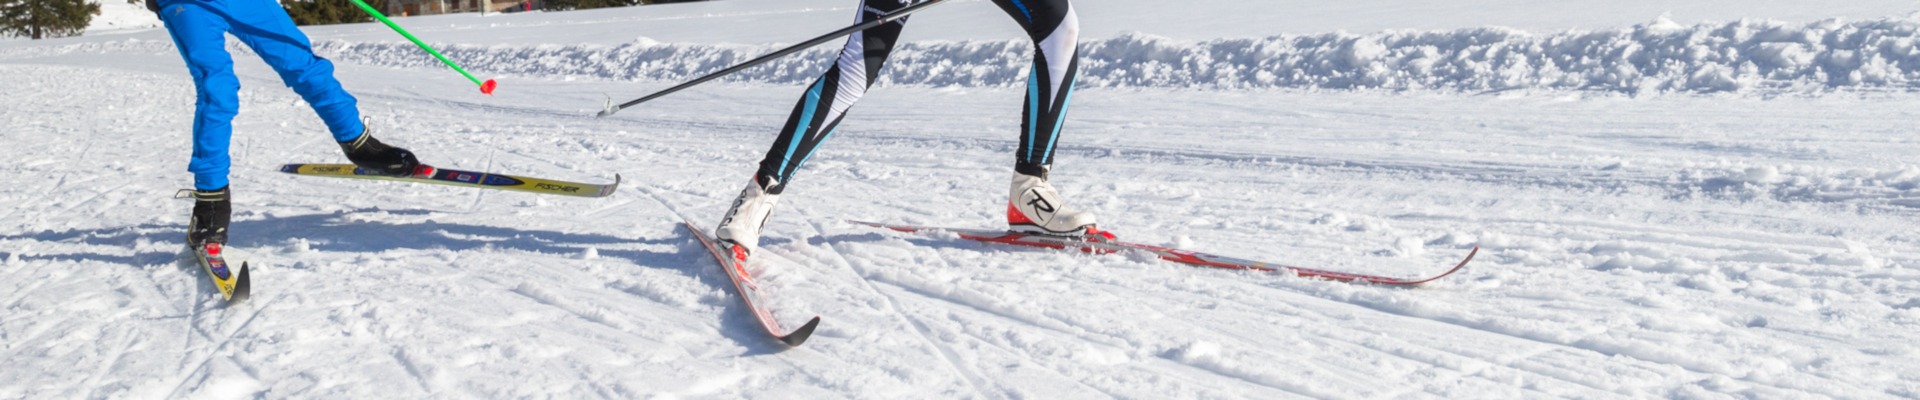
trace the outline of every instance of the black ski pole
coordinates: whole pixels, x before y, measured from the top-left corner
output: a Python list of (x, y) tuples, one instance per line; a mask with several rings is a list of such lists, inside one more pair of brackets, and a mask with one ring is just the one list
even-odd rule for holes
[(947, 0), (928, 0), (885, 14), (874, 20), (847, 27), (739, 64), (622, 104), (613, 105), (610, 96), (604, 109), (595, 118), (608, 116), (626, 108), (651, 100), (737, 72), (852, 33), (876, 27), (907, 16), (907, 15), (946, 1)]

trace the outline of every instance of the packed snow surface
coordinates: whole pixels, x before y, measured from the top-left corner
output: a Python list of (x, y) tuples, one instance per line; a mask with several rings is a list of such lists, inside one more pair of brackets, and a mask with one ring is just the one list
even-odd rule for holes
[(1393, 2), (1196, 1), (1187, 8), (1140, 0), (1084, 1), (1083, 75), (1051, 178), (1064, 195), (1126, 240), (1314, 268), (1407, 277), (1443, 272), (1477, 245), (1482, 253), (1458, 275), (1410, 289), (1191, 267), (1136, 254), (1095, 255), (974, 243), (949, 234), (907, 234), (853, 226), (844, 219), (977, 228), (1001, 227), (1029, 48), (986, 1), (960, 0), (916, 18), (883, 87), (872, 91), (786, 191), (751, 269), (780, 320), (824, 319), (809, 343), (790, 349), (767, 337), (679, 217), (715, 224), (826, 57), (820, 49), (596, 120), (604, 96), (629, 99), (849, 22), (847, 0), (722, 1), (584, 12), (406, 17), (401, 22), (468, 68), (504, 78), (492, 97), (374, 24), (309, 28), (382, 140), (412, 149), (432, 165), (588, 182), (626, 181), (612, 198), (585, 199), (412, 184), (295, 177), (273, 172), (280, 163), (345, 162), (308, 107), (242, 45), (232, 45), (245, 88), (234, 140), (235, 246), (253, 266), (253, 300), (230, 307), (180, 249), (190, 202), (168, 198), (185, 186), (194, 87), (164, 31), (135, 27), (70, 39), (0, 42), (0, 73), (12, 78), (0, 100), (1, 148), (14, 150), (0, 183), (0, 399), (25, 398), (1648, 398), (1920, 398), (1920, 95), (1909, 88), (1920, 75), (1912, 2), (1609, 2), (1556, 6), (1492, 0), (1402, 6)]

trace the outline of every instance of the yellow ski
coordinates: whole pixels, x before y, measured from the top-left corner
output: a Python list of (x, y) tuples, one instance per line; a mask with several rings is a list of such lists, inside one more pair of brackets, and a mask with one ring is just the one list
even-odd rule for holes
[(585, 197), (605, 197), (613, 194), (620, 182), (620, 176), (616, 173), (615, 182), (608, 184), (589, 184), (507, 175), (446, 169), (422, 165), (415, 168), (412, 174), (405, 176), (389, 176), (375, 174), (351, 164), (286, 164), (281, 167), (280, 172), (296, 175), (412, 182), (516, 191), (545, 194)]
[[(211, 242), (195, 247), (190, 237), (188, 241), (188, 250), (194, 253), (196, 261), (214, 282), (226, 301), (233, 303), (245, 301), (250, 295), (250, 275), (248, 263), (244, 261), (237, 271), (233, 270), (226, 259), (228, 251), (223, 244)], [(186, 189), (178, 192), (173, 198), (191, 198), (193, 190)]]

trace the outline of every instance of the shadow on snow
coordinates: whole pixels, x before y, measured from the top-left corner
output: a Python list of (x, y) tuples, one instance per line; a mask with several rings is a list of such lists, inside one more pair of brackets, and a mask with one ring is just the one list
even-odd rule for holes
[[(263, 254), (266, 248), (292, 246), (295, 240), (304, 239), (311, 251), (369, 253), (403, 249), (461, 251), (479, 249), (513, 250), (569, 258), (593, 247), (599, 257), (624, 260), (641, 267), (675, 270), (738, 297), (724, 272), (716, 270), (717, 264), (693, 236), (675, 223), (672, 236), (661, 238), (624, 238), (615, 236), (436, 222), (400, 223), (346, 220), (355, 213), (382, 213), (390, 215), (431, 215), (435, 210), (382, 210), (372, 208), (353, 211), (283, 217), (272, 216), (235, 221), (229, 226), (235, 237), (231, 245)], [(201, 274), (185, 250), (185, 225), (151, 224), (83, 230), (51, 231), (0, 236), (0, 241), (24, 240), (136, 249), (153, 247), (153, 243), (176, 243), (177, 251), (136, 251), (129, 255), (110, 252), (70, 252), (35, 254), (31, 246), (0, 253), (0, 260), (43, 261), (87, 261), (142, 267), (171, 264), (184, 273)], [(723, 305), (720, 332), (747, 349), (743, 356), (777, 353), (788, 348), (764, 333), (750, 311), (737, 301)], [(638, 245), (668, 245), (676, 249), (669, 252), (617, 248)], [(209, 285), (200, 285), (203, 297), (216, 290)]]

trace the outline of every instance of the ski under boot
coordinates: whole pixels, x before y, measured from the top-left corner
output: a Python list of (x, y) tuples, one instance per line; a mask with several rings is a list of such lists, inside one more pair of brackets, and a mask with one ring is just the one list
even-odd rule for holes
[[(1017, 232), (1067, 236), (1089, 237), (1104, 234), (1097, 230), (1094, 215), (1068, 206), (1061, 200), (1057, 191), (1047, 180), (1048, 167), (1023, 165), (1013, 175), (1008, 206), (1007, 215), (1010, 230)], [(1034, 174), (1022, 172), (1039, 172)]]

